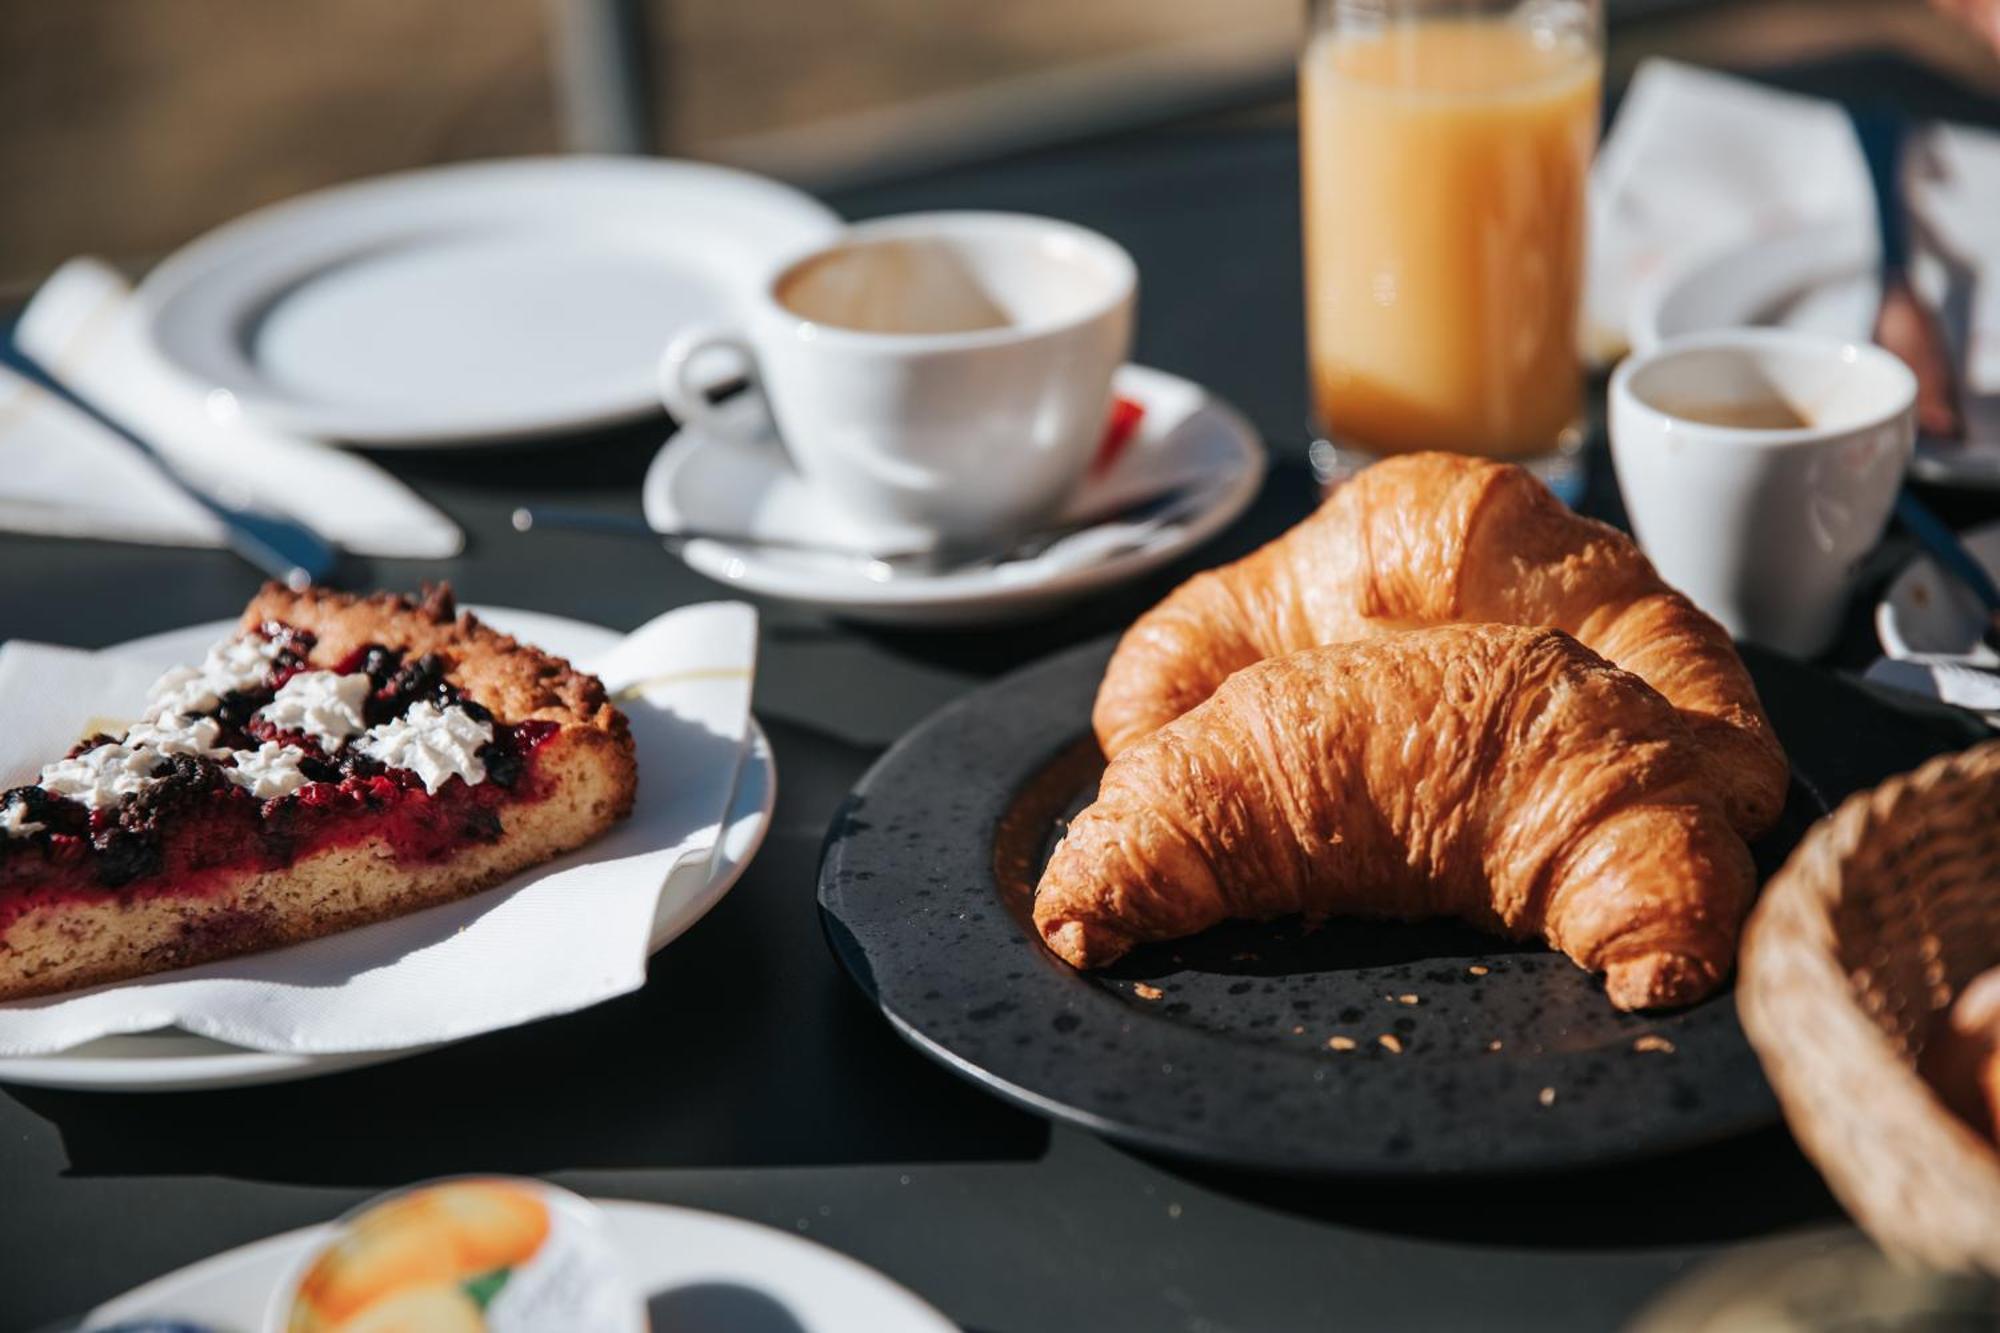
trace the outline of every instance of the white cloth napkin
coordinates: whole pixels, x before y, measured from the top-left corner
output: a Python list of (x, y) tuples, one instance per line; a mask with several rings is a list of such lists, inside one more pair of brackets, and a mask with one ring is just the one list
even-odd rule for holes
[[(1661, 275), (1729, 245), (1814, 225), (1849, 222), (1867, 234), (1872, 252), (1875, 209), (1868, 167), (1845, 111), (1834, 104), (1665, 60), (1650, 60), (1641, 65), (1595, 164), (1592, 183), (1592, 255), (1587, 315), (1597, 337), (1618, 340), (1628, 328), (1636, 295)], [(1941, 266), (1947, 251), (1979, 273), (2000, 272), (2000, 151), (2000, 134), (1941, 123), (1917, 130), (1905, 157), (1904, 200), (1913, 220), (1912, 278), (1920, 294), (1936, 302), (1948, 283)], [(1964, 369), (1968, 387), (1980, 394), (2000, 392), (2000, 283), (1974, 281)]]
[[(586, 1007), (643, 985), (655, 917), (672, 906), (662, 893), (699, 893), (702, 877), (673, 874), (677, 866), (706, 861), (716, 845), (747, 742), (756, 639), (756, 612), (741, 602), (685, 607), (655, 619), (585, 668), (598, 671), (614, 694), (635, 693), (620, 704), (630, 720), (639, 756), (639, 797), (632, 817), (596, 842), (473, 898), (301, 945), (79, 993), (0, 1004), (0, 1056), (46, 1055), (104, 1035), (175, 1027), (255, 1050), (307, 1053), (402, 1049), (470, 1036)], [(14, 641), (0, 648), (0, 789), (26, 781), (97, 720), (130, 715), (162, 664)]]
[[(366, 458), (267, 428), (229, 410), (234, 400), (204, 393), (167, 367), (146, 339), (124, 278), (99, 261), (78, 258), (63, 266), (38, 290), (21, 317), (14, 336), (21, 350), (76, 394), (156, 447), (187, 479), (220, 498), (288, 514), (353, 552), (376, 556), (441, 559), (462, 550), (463, 534), (454, 522)], [(201, 546), (223, 545), (219, 521), (166, 482), (152, 462), (113, 432), (21, 377), (0, 370), (0, 528), (44, 534)]]
[[(1856, 246), (1848, 273), (1873, 270), (1876, 252), (1874, 192), (1867, 164), (1846, 112), (1831, 102), (1773, 90), (1732, 77), (1658, 59), (1641, 65), (1597, 160), (1592, 179), (1592, 257), (1586, 305), (1585, 346), (1604, 362), (1622, 353), (1647, 293), (1659, 291), (1690, 265), (1752, 240), (1811, 227), (1851, 228)], [(1903, 156), (1903, 201), (1911, 219), (1910, 277), (1917, 296), (1942, 314), (1941, 324), (1956, 345), (1965, 431), (1963, 445), (1919, 443), (1917, 475), (1954, 480), (2000, 476), (2000, 226), (2000, 134), (1942, 123), (1916, 129)], [(1870, 336), (1875, 297), (1831, 288), (1795, 312), (1805, 323), (1835, 325), (1851, 337)]]
[(1590, 269), (1586, 304), (1589, 345), (1613, 355), (1623, 346), (1636, 294), (1659, 274), (1725, 245), (1822, 222), (1849, 219), (1867, 223), (1874, 215), (1868, 168), (1845, 111), (1833, 104), (1670, 61), (1653, 58), (1640, 65), (1597, 157), (1592, 173)]

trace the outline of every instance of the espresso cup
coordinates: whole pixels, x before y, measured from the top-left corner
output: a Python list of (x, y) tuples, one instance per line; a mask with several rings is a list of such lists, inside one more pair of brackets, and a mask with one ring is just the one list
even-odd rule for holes
[(1112, 376), (1129, 352), (1137, 279), (1129, 254), (1106, 237), (1061, 221), (1001, 213), (947, 212), (903, 216), (855, 225), (833, 240), (778, 265), (754, 293), (739, 328), (684, 330), (667, 347), (660, 366), (661, 395), (677, 420), (724, 438), (745, 431), (741, 414), (716, 411), (698, 377), (697, 364), (729, 356), (761, 396), (801, 476), (862, 519), (934, 532), (941, 538), (984, 537), (1025, 529), (1052, 515), (1079, 484), (1102, 436), (1110, 407)]
[(1835, 638), (1861, 560), (1880, 540), (1914, 445), (1916, 378), (1898, 358), (1876, 347), (1784, 329), (1740, 329), (1691, 335), (1626, 359), (1610, 380), (1610, 433), (1615, 470), (1634, 534), (1661, 574), (1736, 636), (1800, 657), (1817, 655)]

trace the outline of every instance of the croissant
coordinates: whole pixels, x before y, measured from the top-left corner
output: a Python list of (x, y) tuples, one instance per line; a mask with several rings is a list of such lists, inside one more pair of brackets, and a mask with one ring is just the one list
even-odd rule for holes
[(1202, 701), (1238, 668), (1285, 652), (1423, 625), (1477, 620), (1560, 628), (1617, 665), (1640, 675), (1680, 711), (1698, 741), (1730, 822), (1748, 838), (1769, 829), (1783, 807), (1788, 764), (1726, 631), (1661, 580), (1632, 540), (1609, 526), (1573, 514), (1521, 467), (1446, 454), (1415, 454), (1380, 462), (1337, 489), (1310, 518), (1248, 557), (1189, 580), (1127, 630), (1110, 662), (1094, 706), (1093, 724), (1105, 754), (1114, 757)]
[(1658, 693), (1559, 631), (1488, 624), (1440, 627), (1274, 657), (1237, 672), (1205, 702), (1110, 761), (1095, 801), (1075, 818), (1044, 872), (1032, 904), (1036, 929), (1054, 952), (1078, 968), (1106, 965), (1139, 943), (1187, 936), (1230, 918), (1455, 917), (1509, 938), (1541, 937), (1588, 970), (1605, 972), (1608, 997), (1622, 1010), (1687, 1004), (1713, 991), (1728, 973), (1755, 883), (1749, 851), (1720, 808), (1690, 729)]

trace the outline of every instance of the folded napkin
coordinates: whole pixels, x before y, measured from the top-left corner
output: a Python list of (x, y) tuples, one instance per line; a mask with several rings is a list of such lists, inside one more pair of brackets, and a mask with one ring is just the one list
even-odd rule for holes
[(1848, 219), (1867, 224), (1875, 217), (1868, 168), (1845, 112), (1836, 105), (1675, 62), (1651, 58), (1639, 66), (1594, 164), (1591, 185), (1590, 269), (1586, 301), (1587, 342), (1609, 360), (1621, 352), (1638, 293), (1661, 275), (1726, 245), (1819, 223)]
[[(1855, 246), (1844, 274), (1866, 274), (1877, 261), (1872, 178), (1848, 116), (1839, 106), (1668, 61), (1653, 60), (1641, 65), (1597, 160), (1591, 187), (1591, 265), (1586, 303), (1586, 346), (1604, 362), (1621, 354), (1646, 298), (1691, 264), (1756, 239), (1814, 227), (1847, 228)], [(2000, 226), (2000, 134), (1941, 123), (1915, 130), (1904, 156), (1904, 202), (1911, 219), (1910, 282), (1955, 343), (1966, 431), (1964, 445), (1920, 443), (1916, 471), (1943, 479), (2000, 478)], [(1871, 335), (1872, 300), (1850, 301), (1831, 289), (1819, 304), (1804, 303), (1796, 313), (1808, 323), (1862, 339)]]
[[(0, 1004), (0, 1056), (46, 1055), (104, 1035), (175, 1027), (254, 1050), (305, 1053), (401, 1049), (452, 1040), (586, 1007), (643, 985), (655, 922), (674, 907), (672, 894), (700, 895), (706, 878), (675, 869), (705, 865), (717, 842), (749, 737), (749, 703), (755, 660), (756, 616), (748, 605), (725, 601), (675, 610), (642, 627), (597, 660), (578, 663), (601, 674), (630, 720), (639, 758), (639, 799), (631, 818), (588, 846), (470, 899), (292, 947), (79, 993)], [(172, 662), (12, 642), (0, 648), (0, 789), (34, 779), (38, 766), (96, 723), (131, 715), (151, 679)]]
[[(297, 518), (345, 548), (368, 556), (444, 558), (463, 549), (463, 534), (454, 522), (376, 465), (360, 456), (264, 427), (232, 411), (234, 400), (185, 381), (159, 357), (146, 338), (128, 286), (108, 265), (81, 258), (64, 265), (35, 293), (14, 331), (19, 349), (77, 394), (151, 444), (188, 480), (233, 504), (256, 506)], [(0, 529), (205, 547), (225, 544), (220, 522), (165, 481), (151, 461), (117, 435), (32, 383), (0, 368)]]

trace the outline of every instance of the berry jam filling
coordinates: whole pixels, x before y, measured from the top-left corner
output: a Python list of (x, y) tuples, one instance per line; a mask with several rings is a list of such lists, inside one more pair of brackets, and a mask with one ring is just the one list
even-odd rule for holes
[[(262, 801), (231, 780), (224, 760), (177, 755), (161, 760), (140, 792), (100, 809), (28, 785), (0, 794), (0, 813), (33, 830), (13, 837), (0, 832), (0, 927), (38, 900), (118, 890), (130, 893), (198, 893), (204, 876), (228, 871), (283, 868), (305, 854), (370, 838), (382, 838), (399, 861), (437, 861), (468, 845), (493, 842), (502, 834), (499, 807), (539, 796), (533, 769), (534, 752), (560, 729), (551, 722), (500, 723), (446, 679), (448, 660), (434, 653), (411, 659), (395, 649), (368, 644), (329, 668), (339, 674), (366, 673), (372, 685), (363, 714), (370, 728), (401, 717), (418, 701), (459, 708), (493, 728), (493, 739), (478, 751), (486, 779), (473, 785), (454, 775), (431, 793), (417, 774), (366, 756), (352, 740), (330, 751), (310, 735), (276, 729), (256, 716), (285, 681), (307, 669), (314, 638), (304, 631), (273, 622), (257, 631), (280, 648), (263, 687), (226, 694), (215, 714), (223, 729), (217, 745), (243, 751), (270, 740), (298, 748), (305, 784), (289, 795)], [(71, 756), (116, 739), (100, 735), (77, 745)]]

